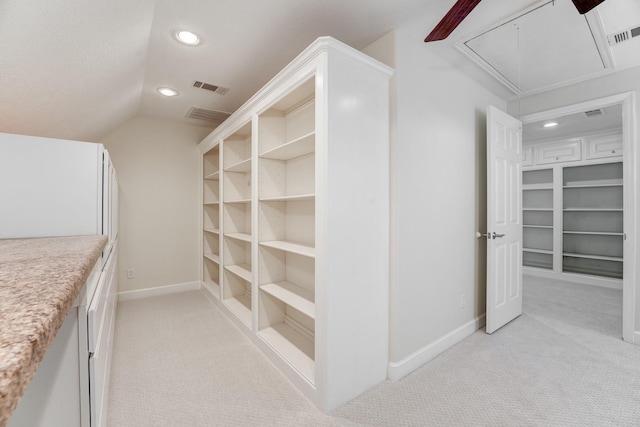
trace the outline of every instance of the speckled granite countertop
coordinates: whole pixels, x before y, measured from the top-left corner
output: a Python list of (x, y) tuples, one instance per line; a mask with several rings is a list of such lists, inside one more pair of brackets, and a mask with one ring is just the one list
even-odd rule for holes
[(0, 427), (4, 427), (74, 303), (107, 241), (106, 236), (84, 236), (0, 240)]

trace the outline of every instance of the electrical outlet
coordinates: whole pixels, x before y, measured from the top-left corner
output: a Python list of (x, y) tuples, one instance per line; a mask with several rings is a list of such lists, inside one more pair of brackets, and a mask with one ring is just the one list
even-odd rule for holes
[(462, 294), (460, 300), (460, 308), (465, 308), (466, 304), (466, 295), (464, 294)]
[(127, 270), (127, 279), (131, 279), (135, 278), (135, 272), (133, 268)]

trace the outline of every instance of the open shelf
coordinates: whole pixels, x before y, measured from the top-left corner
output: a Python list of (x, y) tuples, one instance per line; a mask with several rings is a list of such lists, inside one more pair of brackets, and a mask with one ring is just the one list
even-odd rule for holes
[(219, 180), (220, 175), (219, 170), (208, 175), (206, 175), (204, 176), (204, 180), (220, 181)]
[(250, 283), (252, 282), (251, 266), (247, 264), (239, 264), (235, 265), (229, 265), (225, 266), (225, 270), (229, 271), (242, 279)]
[(303, 195), (310, 195), (315, 194), (315, 154), (314, 152), (289, 160), (276, 160), (261, 158), (259, 161), (259, 199), (269, 199), (281, 197), (297, 197)]
[(204, 253), (204, 257), (211, 261), (215, 262), (216, 264), (220, 264), (220, 256), (212, 253)]
[(207, 204), (203, 206), (203, 228), (206, 230), (216, 230), (220, 229), (219, 224), (220, 219), (219, 216), (220, 209), (218, 204)]
[(208, 151), (203, 155), (203, 175), (205, 180), (215, 180), (219, 178), (220, 163), (219, 149), (219, 145), (216, 145)]
[(225, 234), (225, 238), (226, 237), (246, 242), (250, 242), (252, 241), (252, 237), (250, 234), (244, 233), (229, 233)]
[(532, 248), (525, 248), (527, 247), (523, 248), (523, 252), (535, 253), (544, 254), (553, 255), (553, 251), (551, 250), (536, 249)]
[(260, 330), (258, 335), (269, 345), (286, 360), (308, 381), (313, 385), (315, 381), (315, 366), (314, 357), (315, 347), (313, 341), (305, 337), (293, 328), (283, 322)]
[(315, 248), (294, 242), (286, 241), (267, 241), (265, 242), (260, 242), (260, 245), (304, 256), (314, 258), (315, 256)]
[(553, 250), (553, 228), (527, 228), (523, 228), (523, 248), (551, 251)]
[(539, 251), (523, 250), (523, 266), (530, 267), (552, 270), (553, 266), (553, 253), (548, 251)]
[(216, 298), (219, 298), (220, 290), (219, 284), (220, 276), (219, 259), (218, 261), (212, 260), (209, 256), (205, 255), (203, 262), (203, 278), (202, 282), (211, 292)]
[(315, 200), (315, 194), (311, 194), (304, 194), (285, 196), (280, 196), (266, 197), (260, 198), (260, 201), (296, 201)]
[(225, 168), (225, 172), (249, 172), (251, 169), (251, 160), (252, 159), (249, 158), (242, 160), (237, 163)]
[(623, 279), (623, 262), (619, 259), (608, 259), (605, 257), (591, 257), (575, 256), (572, 254), (563, 254), (563, 272), (567, 273), (584, 274), (616, 279)]
[(218, 234), (220, 233), (220, 229), (210, 228), (205, 228), (204, 231), (211, 234)]
[(260, 157), (268, 159), (281, 160), (288, 160), (315, 152), (315, 131), (314, 131), (307, 134), (260, 154)]
[(237, 296), (230, 298), (223, 299), (223, 304), (244, 323), (250, 328), (251, 322), (251, 299), (250, 295), (241, 294)]
[(260, 286), (260, 289), (277, 299), (288, 305), (290, 305), (311, 318), (315, 318), (315, 305), (313, 292), (286, 281), (282, 281), (274, 283), (270, 283)]

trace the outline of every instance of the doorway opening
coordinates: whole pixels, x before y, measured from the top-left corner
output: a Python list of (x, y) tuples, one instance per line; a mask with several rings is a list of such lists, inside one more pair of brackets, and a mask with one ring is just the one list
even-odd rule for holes
[[(627, 93), (529, 115), (522, 117), (524, 162), (523, 167), (523, 302), (525, 311), (533, 310), (551, 317), (566, 315), (587, 328), (634, 342), (636, 264), (635, 260), (636, 218), (635, 205), (637, 186), (633, 179), (637, 165), (634, 141), (634, 93)], [(550, 123), (558, 123), (555, 127), (543, 127)]]

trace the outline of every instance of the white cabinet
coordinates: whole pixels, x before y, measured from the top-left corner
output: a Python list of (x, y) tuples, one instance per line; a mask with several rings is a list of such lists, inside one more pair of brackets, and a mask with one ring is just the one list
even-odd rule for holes
[(608, 133), (591, 137), (587, 139), (586, 154), (586, 159), (598, 159), (603, 158), (618, 157), (623, 155), (623, 145), (622, 134), (618, 132), (614, 132), (612, 133)]
[(388, 84), (392, 69), (331, 38), (320, 38), (202, 142), (202, 282), (222, 308), (302, 392), (324, 411), (330, 411), (386, 379), (388, 356), (388, 223), (389, 217)]
[(542, 144), (535, 147), (536, 159), (535, 161), (537, 165), (581, 160), (582, 156), (582, 142), (581, 138), (576, 140), (558, 141), (547, 144)]
[[(101, 144), (0, 133), (0, 192), (2, 199), (0, 206), (0, 238), (19, 238), (103, 234), (109, 238), (96, 267), (100, 280), (88, 280), (78, 304), (66, 319), (60, 340), (56, 339), (50, 359), (36, 375), (39, 379), (28, 388), (41, 390), (27, 393), (36, 398), (22, 398), (23, 415), (13, 416), (11, 425), (84, 426), (106, 426), (106, 407), (111, 347), (116, 306), (117, 280), (117, 254), (119, 191), (116, 172), (108, 153)], [(71, 404), (69, 399), (82, 409), (82, 418), (64, 423), (57, 421)], [(75, 390), (66, 397), (61, 390)], [(57, 363), (62, 367), (59, 373), (55, 373)], [(52, 393), (46, 394), (46, 387), (51, 387)]]

